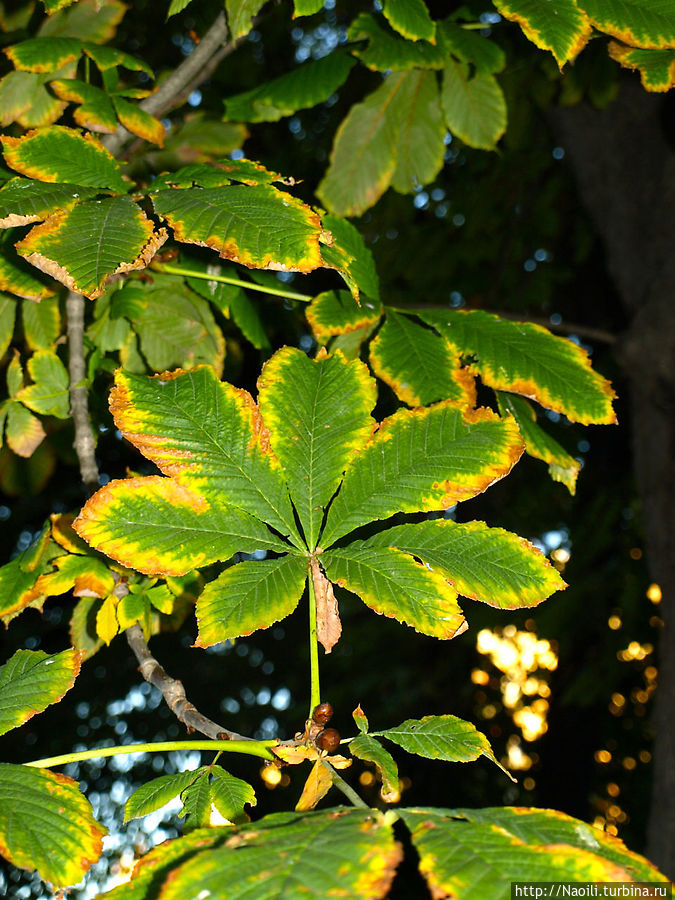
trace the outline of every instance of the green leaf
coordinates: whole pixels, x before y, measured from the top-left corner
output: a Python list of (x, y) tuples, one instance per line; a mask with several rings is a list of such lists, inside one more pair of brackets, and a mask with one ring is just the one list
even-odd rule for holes
[(294, 17), (312, 15), (318, 12), (323, 8), (324, 0), (294, 0)]
[[(68, 212), (58, 212), (41, 224), (35, 226), (27, 236), (16, 245), (19, 253), (40, 270), (52, 275), (72, 290), (94, 299), (104, 294), (106, 284), (114, 275), (144, 267), (167, 238), (164, 229), (154, 233), (153, 224), (129, 197), (112, 197), (104, 199), (84, 201)], [(97, 235), (97, 241), (91, 241), (91, 234)]]
[(204, 850), (173, 870), (162, 889), (162, 900), (177, 900), (207, 891), (212, 900), (241, 900), (252, 896), (281, 898), (285, 895), (320, 900), (334, 895), (366, 900), (379, 900), (387, 895), (402, 851), (394, 841), (391, 826), (379, 812), (341, 809), (315, 812), (270, 815), (255, 823), (227, 833), (230, 838), (226, 846)]
[(182, 793), (185, 788), (197, 777), (195, 771), (188, 771), (169, 775), (161, 776), (148, 781), (132, 793), (125, 804), (124, 817), (125, 823), (134, 818), (141, 817), (160, 809)]
[(506, 130), (507, 114), (505, 99), (499, 84), (492, 74), (476, 74), (470, 79), (469, 68), (466, 63), (449, 60), (444, 72), (441, 101), (448, 127), (454, 135), (471, 147), (488, 150), (493, 149)]
[(129, 186), (122, 179), (119, 165), (108, 151), (94, 138), (88, 134), (82, 135), (74, 129), (54, 125), (50, 127), (35, 130), (17, 138), (6, 136), (0, 137), (4, 150), (5, 163), (24, 175), (46, 182), (58, 182), (126, 192)]
[(383, 421), (371, 442), (354, 460), (347, 472), (340, 491), (330, 508), (322, 543), (325, 548), (353, 529), (376, 519), (385, 519), (397, 512), (418, 512), (445, 509), (457, 502), (474, 496), (508, 473), (522, 453), (522, 441), (515, 422), (500, 419), (486, 409), (464, 414), (452, 403), (447, 401), (429, 408), (401, 410)]
[(0, 80), (0, 126), (5, 127), (18, 120), (24, 114), (28, 112), (35, 101), (37, 92), (42, 89), (42, 78), (38, 75), (31, 73), (19, 71), (11, 71)]
[(292, 196), (267, 185), (252, 187), (237, 185), (211, 189), (192, 188), (157, 192), (152, 198), (155, 211), (167, 221), (173, 229), (176, 240), (210, 247), (218, 251), (221, 257), (252, 267), (290, 271), (309, 272), (322, 264), (319, 247), (320, 219), (310, 208)]
[(366, 734), (361, 734), (349, 742), (349, 748), (352, 755), (364, 761), (374, 763), (382, 784), (382, 795), (385, 802), (390, 802), (393, 798), (398, 796), (399, 786), (398, 767), (392, 756), (378, 741)]
[(430, 15), (424, 0), (385, 0), (383, 10), (384, 16), (392, 27), (406, 38), (416, 41), (423, 40), (435, 43), (436, 26)]
[(99, 69), (103, 72), (120, 66), (133, 71), (143, 72), (152, 78), (153, 72), (149, 65), (143, 60), (135, 57), (118, 48), (94, 43), (85, 43), (83, 46), (85, 52), (96, 64)]
[(668, 92), (675, 84), (675, 50), (671, 49), (661, 50), (645, 50), (624, 45), (613, 41), (609, 43), (608, 51), (611, 57), (627, 69), (639, 69), (642, 85), (646, 90), (656, 92)]
[(379, 72), (408, 70), (413, 68), (428, 69), (442, 69), (446, 62), (446, 51), (442, 46), (429, 43), (425, 41), (407, 41), (381, 26), (378, 20), (370, 14), (361, 13), (353, 21), (348, 29), (348, 37), (352, 42), (368, 41), (368, 46), (364, 49), (357, 49), (353, 51), (367, 67)]
[(199, 634), (195, 646), (206, 647), (230, 639), (251, 634), (254, 630), (264, 629), (291, 614), (296, 607), (304, 589), (307, 572), (307, 561), (295, 556), (289, 555), (275, 560), (265, 561), (245, 561), (227, 569), (214, 581), (208, 584), (198, 599), (196, 612), (199, 629)]
[(509, 413), (514, 416), (525, 442), (525, 449), (529, 455), (542, 460), (548, 464), (550, 477), (555, 481), (564, 483), (571, 495), (575, 494), (577, 476), (581, 468), (581, 463), (570, 455), (544, 430), (536, 422), (536, 414), (527, 400), (516, 395), (496, 392), (500, 411), (504, 415)]
[(76, 531), (94, 547), (126, 566), (150, 575), (166, 574), (183, 575), (195, 568), (229, 558), (238, 551), (252, 552), (258, 549), (284, 551), (288, 546), (273, 535), (262, 522), (240, 509), (214, 497), (211, 503), (173, 479), (160, 476), (148, 476), (112, 481), (99, 490), (85, 505), (74, 524)]
[(23, 385), (24, 377), (23, 367), (22, 367), (18, 350), (14, 349), (12, 357), (7, 368), (6, 377), (7, 388), (9, 397), (14, 397)]
[(484, 37), (475, 31), (464, 28), (450, 21), (439, 23), (439, 43), (447, 55), (451, 54), (461, 61), (469, 63), (474, 67), (476, 74), (492, 74), (502, 71), (506, 61), (504, 52), (500, 46), (493, 41)]
[(477, 760), (482, 754), (494, 762), (494, 756), (487, 738), (469, 722), (451, 715), (427, 716), (419, 720), (406, 720), (401, 725), (378, 732), (373, 732), (371, 736), (382, 736), (395, 743), (410, 753), (430, 759), (437, 759), (453, 762), (467, 762)]
[[(379, 301), (380, 297), (379, 280), (371, 251), (367, 247), (363, 238), (354, 225), (342, 218), (331, 215), (323, 215), (322, 220), (323, 227), (331, 233), (336, 245), (350, 257), (348, 264), (348, 271), (358, 286), (359, 290), (374, 300)], [(323, 261), (328, 262), (332, 246), (322, 248)]]
[(359, 215), (375, 203), (390, 185), (396, 166), (396, 149), (400, 126), (396, 99), (404, 85), (404, 74), (393, 74), (386, 78), (378, 88), (361, 103), (354, 104), (336, 132), (328, 170), (317, 190), (317, 195), (330, 212), (344, 216)]
[(16, 399), (20, 401), (31, 410), (42, 415), (51, 415), (64, 419), (70, 416), (69, 376), (67, 370), (55, 352), (48, 350), (39, 350), (28, 360), (28, 371), (35, 384), (22, 388), (16, 395)]
[(33, 350), (45, 350), (53, 346), (61, 333), (61, 321), (58, 298), (45, 298), (38, 302), (29, 301), (22, 304), (22, 325), (27, 345)]
[(41, 651), (17, 650), (7, 663), (0, 668), (0, 735), (18, 727), (51, 704), (58, 702), (73, 685), (80, 669), (81, 655), (74, 650), (70, 649), (53, 655), (48, 655)]
[(70, 620), (69, 633), (73, 647), (83, 654), (83, 659), (88, 660), (104, 645), (102, 640), (98, 636), (96, 630), (96, 618), (102, 602), (100, 598), (82, 597), (76, 603)]
[(5, 290), (24, 298), (37, 301), (54, 295), (54, 289), (55, 283), (33, 267), (18, 255), (13, 245), (17, 237), (17, 229), (11, 229), (0, 234), (0, 290)]
[[(75, 6), (50, 17), (41, 23), (39, 31), (42, 36), (75, 36), (84, 40), (102, 44), (111, 41), (115, 35), (116, 28), (126, 12), (126, 5), (120, 0), (107, 0), (103, 5), (95, 0), (79, 0)], [(50, 0), (51, 12), (53, 7), (65, 5), (59, 0)]]
[(378, 613), (395, 619), (412, 627), (417, 631), (440, 639), (449, 639), (466, 630), (466, 623), (457, 602), (457, 593), (440, 573), (433, 572), (395, 548), (367, 548), (358, 541), (344, 548), (327, 550), (321, 557), (327, 576), (334, 582), (359, 596), (365, 604)]
[(478, 372), (483, 382), (494, 389), (514, 392), (536, 400), (544, 406), (566, 415), (570, 420), (588, 424), (613, 424), (616, 419), (611, 403), (615, 395), (609, 382), (591, 368), (587, 353), (572, 341), (553, 335), (542, 327), (534, 324), (510, 321), (482, 311), (455, 311), (439, 312), (415, 311), (421, 318), (438, 330), (461, 353), (474, 356), (471, 368)]
[(24, 609), (37, 603), (41, 604), (46, 599), (36, 587), (36, 583), (40, 572), (27, 571), (22, 568), (22, 554), (0, 568), (0, 616), (6, 624), (20, 612)]
[(44, 220), (53, 212), (70, 210), (82, 199), (86, 199), (96, 194), (94, 189), (74, 184), (49, 184), (44, 182), (17, 177), (10, 180), (0, 191), (0, 227), (4, 228), (23, 225)]
[(186, 818), (185, 827), (190, 829), (209, 826), (211, 816), (211, 793), (207, 768), (203, 767), (194, 772), (190, 783), (182, 793), (183, 807), (178, 815)]
[(433, 520), (395, 526), (368, 539), (363, 546), (370, 548), (396, 548), (421, 560), (435, 572), (440, 572), (461, 595), (500, 608), (515, 609), (537, 605), (556, 591), (567, 587), (559, 574), (538, 549), (521, 537), (499, 528), (491, 528), (481, 522), (457, 524), (448, 520)]
[(267, 0), (225, 0), (225, 6), (230, 32), (229, 39), (235, 41), (249, 33), (253, 25), (252, 19), (256, 16)]
[(260, 410), (269, 433), (272, 450), (279, 460), (310, 549), (315, 548), (325, 509), (338, 487), (344, 472), (354, 455), (372, 434), (375, 424), (370, 415), (376, 401), (375, 383), (361, 361), (348, 362), (341, 354), (329, 356), (323, 351), (312, 361), (302, 350), (286, 347), (281, 350), (266, 364), (258, 381)]
[(167, 20), (174, 15), (179, 13), (188, 6), (191, 0), (171, 0), (171, 1), (167, 15)]
[(373, 326), (379, 322), (383, 309), (381, 303), (366, 300), (359, 306), (348, 291), (329, 291), (318, 295), (310, 304), (306, 310), (306, 317), (311, 327), (317, 342), (324, 344), (333, 336), (358, 332), (365, 326)]
[(18, 43), (6, 48), (5, 52), (17, 70), (40, 73), (51, 73), (61, 68), (68, 63), (78, 60), (82, 51), (82, 42), (75, 37), (36, 37)]
[(47, 436), (39, 420), (25, 407), (18, 402), (12, 401), (8, 407), (7, 413), (6, 438), (8, 444), (15, 454), (28, 459)]
[(162, 122), (157, 118), (144, 110), (136, 104), (128, 102), (119, 96), (114, 96), (112, 100), (115, 112), (121, 123), (127, 130), (145, 140), (156, 144), (160, 147), (163, 147), (166, 130)]
[(560, 68), (567, 62), (573, 60), (588, 42), (592, 30), (590, 21), (584, 10), (589, 3), (584, 2), (584, 9), (578, 7), (576, 0), (556, 0), (555, 13), (546, 5), (536, 0), (493, 0), (494, 4), (501, 15), (507, 19), (518, 23), (528, 39), (541, 49), (549, 50), (554, 56)]
[[(113, 301), (112, 316), (126, 315), (139, 339), (141, 351), (152, 369), (161, 372), (177, 366), (188, 369), (202, 363), (206, 363), (221, 371), (225, 350), (222, 335), (213, 318), (207, 302), (194, 295), (172, 277), (154, 274), (152, 285), (129, 281), (126, 286), (115, 294)], [(133, 307), (128, 313), (123, 311), (127, 302)]]
[(17, 299), (6, 294), (0, 292), (0, 359), (3, 357), (8, 348), (13, 336), (18, 302)]
[(257, 349), (266, 349), (270, 347), (269, 340), (256, 305), (243, 291), (238, 291), (232, 298), (229, 305), (230, 315), (246, 339)]
[(110, 402), (116, 425), (127, 439), (176, 482), (212, 501), (233, 504), (286, 535), (297, 535), (293, 513), (278, 461), (269, 450), (267, 436), (256, 404), (248, 393), (218, 380), (209, 368), (201, 366), (188, 373), (178, 372), (151, 378), (118, 372)]
[(585, 883), (643, 881), (661, 882), (668, 880), (644, 859), (626, 850), (620, 841), (587, 824), (555, 811), (505, 807), (479, 810), (400, 809), (401, 817), (411, 831), (413, 842), (420, 856), (420, 869), (433, 896), (452, 896), (462, 900), (506, 900), (512, 896), (512, 882), (522, 880), (524, 871), (544, 882), (581, 882)]
[(222, 817), (232, 822), (242, 815), (245, 805), (255, 806), (257, 802), (254, 790), (247, 782), (231, 775), (219, 766), (214, 766), (211, 770), (211, 798), (213, 804)]
[(441, 108), (436, 74), (431, 71), (415, 71), (404, 74), (405, 83), (398, 114), (402, 117), (397, 147), (397, 162), (391, 184), (399, 193), (412, 193), (421, 186), (434, 180), (443, 166), (444, 161), (446, 128)]
[(675, 10), (670, 3), (665, 3), (661, 0), (613, 0), (584, 0), (583, 9), (594, 26), (599, 29), (628, 44), (645, 49), (672, 49), (675, 42)]
[(0, 763), (0, 846), (2, 854), (13, 865), (26, 869), (37, 869), (42, 878), (58, 887), (73, 885), (79, 882), (90, 867), (100, 857), (105, 829), (95, 820), (89, 803), (80, 792), (77, 783), (70, 778), (47, 770)]
[(443, 399), (449, 399), (461, 406), (472, 408), (475, 404), (475, 387), (473, 378), (466, 369), (461, 368), (459, 354), (444, 338), (404, 316), (388, 310), (385, 323), (370, 346), (370, 363), (375, 374), (391, 387), (399, 399), (411, 406), (425, 405)]
[(73, 118), (77, 124), (91, 131), (105, 133), (114, 133), (117, 126), (117, 118), (114, 106), (108, 94), (102, 89), (76, 79), (56, 79), (50, 82), (50, 86), (53, 91), (61, 100), (78, 104), (77, 108), (73, 113)]
[(302, 109), (310, 108), (326, 101), (343, 84), (356, 61), (343, 50), (337, 50), (324, 57), (304, 63), (285, 75), (258, 86), (252, 90), (235, 95), (225, 100), (225, 115), (228, 120), (250, 123), (269, 121), (277, 121)]

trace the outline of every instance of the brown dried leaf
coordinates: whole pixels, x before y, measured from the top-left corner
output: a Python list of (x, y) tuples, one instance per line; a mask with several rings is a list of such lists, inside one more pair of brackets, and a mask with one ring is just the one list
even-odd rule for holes
[(324, 648), (326, 653), (330, 653), (340, 637), (342, 631), (337, 602), (331, 582), (325, 577), (317, 560), (312, 557), (311, 564), (312, 576), (316, 600), (317, 616), (317, 638)]
[(328, 768), (322, 764), (321, 760), (317, 760), (314, 765), (304, 786), (302, 794), (298, 802), (295, 807), (296, 811), (305, 811), (313, 809), (317, 804), (327, 793), (332, 785), (332, 774)]

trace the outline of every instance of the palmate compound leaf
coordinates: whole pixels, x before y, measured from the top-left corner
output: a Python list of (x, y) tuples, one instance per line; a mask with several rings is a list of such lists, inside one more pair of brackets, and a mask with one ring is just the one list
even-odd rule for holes
[(271, 448), (281, 465), (310, 550), (315, 549), (324, 512), (353, 456), (371, 436), (376, 425), (370, 414), (376, 403), (376, 387), (365, 365), (358, 361), (348, 362), (341, 353), (329, 356), (323, 349), (313, 361), (302, 350), (286, 347), (277, 352), (264, 367), (258, 382), (260, 410), (268, 432)]
[(397, 512), (421, 512), (446, 509), (455, 503), (476, 495), (507, 474), (522, 455), (523, 443), (514, 421), (500, 419), (487, 408), (463, 413), (455, 404), (446, 401), (427, 408), (400, 410), (383, 421), (371, 441), (353, 461), (345, 476), (340, 492), (330, 508), (321, 543), (326, 548), (354, 529), (373, 520), (385, 519)]
[(0, 667), (0, 734), (4, 734), (14, 728), (19, 726), (51, 704), (59, 701), (73, 685), (79, 671), (81, 662), (81, 654), (74, 650), (70, 649), (57, 654), (49, 655), (41, 651), (17, 650), (7, 663)]
[(177, 241), (209, 247), (218, 251), (220, 256), (250, 267), (286, 271), (309, 272), (322, 265), (319, 241), (322, 231), (318, 215), (298, 199), (269, 185), (248, 186), (233, 185), (224, 187), (203, 189), (197, 187), (174, 190), (162, 190), (151, 196), (155, 211), (169, 223)]
[[(36, 225), (23, 240), (16, 245), (18, 252), (34, 266), (60, 281), (70, 289), (94, 300), (104, 293), (106, 284), (112, 276), (145, 267), (167, 238), (165, 229), (155, 232), (153, 224), (128, 196), (83, 201), (71, 210), (55, 213), (40, 225)], [(97, 235), (96, 241), (91, 241), (91, 235)]]
[(570, 420), (586, 424), (611, 424), (617, 422), (611, 403), (615, 395), (610, 383), (591, 368), (587, 353), (574, 342), (553, 335), (544, 328), (535, 324), (510, 321), (482, 311), (437, 311), (415, 310), (416, 315), (439, 332), (461, 353), (473, 357), (471, 368), (479, 374), (483, 382), (494, 389), (517, 393), (538, 401), (541, 405), (566, 415)]
[(79, 790), (77, 782), (65, 776), (43, 769), (0, 763), (0, 854), (13, 864), (23, 869), (37, 869), (42, 878), (58, 887), (70, 886), (79, 882), (87, 871), (100, 857), (105, 829), (94, 819), (91, 806)]
[(412, 840), (420, 856), (419, 867), (434, 897), (452, 897), (458, 900), (506, 900), (512, 896), (512, 881), (522, 881), (526, 872), (528, 880), (543, 882), (667, 882), (663, 875), (645, 859), (627, 850), (621, 841), (585, 823), (557, 811), (536, 809), (500, 807), (477, 810), (457, 809), (401, 809), (399, 814), (411, 832)]
[[(366, 900), (379, 900), (387, 895), (402, 852), (394, 840), (391, 826), (382, 814), (374, 811), (338, 809), (315, 812), (275, 814), (236, 830), (228, 829), (226, 842), (218, 847), (200, 852), (171, 872), (159, 889), (158, 900), (183, 900), (187, 896), (209, 896), (211, 900), (241, 900), (253, 896), (278, 900), (295, 900), (299, 897), (319, 900), (340, 896)], [(183, 839), (168, 843), (174, 852)], [(155, 872), (162, 864), (158, 854)]]

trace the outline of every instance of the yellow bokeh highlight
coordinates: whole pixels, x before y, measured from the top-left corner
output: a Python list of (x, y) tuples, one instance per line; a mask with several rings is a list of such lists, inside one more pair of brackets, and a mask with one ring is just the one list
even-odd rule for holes
[(660, 587), (657, 583), (652, 583), (647, 590), (646, 595), (653, 604), (657, 604), (661, 602), (662, 598), (662, 592)]
[(595, 752), (594, 757), (595, 761), (599, 763), (606, 764), (610, 762), (612, 758), (612, 754), (608, 750), (602, 749)]
[(282, 774), (279, 768), (275, 766), (263, 766), (259, 773), (262, 780), (269, 789), (273, 789), (279, 785), (282, 780)]
[(621, 618), (617, 615), (612, 615), (608, 620), (608, 625), (611, 630), (617, 630), (621, 627), (622, 623)]

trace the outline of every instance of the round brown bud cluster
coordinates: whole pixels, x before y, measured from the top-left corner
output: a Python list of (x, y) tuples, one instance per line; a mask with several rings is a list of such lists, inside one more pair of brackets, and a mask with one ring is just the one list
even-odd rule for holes
[(313, 722), (319, 725), (325, 725), (333, 717), (333, 709), (330, 703), (324, 702), (317, 705), (313, 710), (312, 717)]
[(321, 731), (315, 739), (316, 746), (320, 749), (328, 752), (332, 752), (338, 748), (341, 740), (339, 732), (333, 728), (329, 728)]

